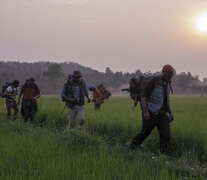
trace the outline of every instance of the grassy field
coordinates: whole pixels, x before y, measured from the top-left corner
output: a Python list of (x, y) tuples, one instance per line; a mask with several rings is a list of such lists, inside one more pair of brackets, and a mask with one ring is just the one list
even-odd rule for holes
[(207, 98), (202, 98), (198, 96), (175, 96), (171, 97), (171, 107), (174, 113), (175, 119), (171, 124), (171, 136), (169, 152), (167, 156), (161, 155), (158, 150), (159, 148), (159, 135), (156, 129), (153, 132), (144, 142), (142, 147), (134, 151), (130, 151), (125, 145), (141, 128), (141, 113), (139, 107), (133, 109), (133, 103), (129, 97), (114, 97), (104, 102), (100, 112), (95, 112), (92, 103), (86, 105), (85, 113), (86, 119), (86, 126), (83, 128), (78, 127), (71, 131), (67, 131), (67, 110), (64, 110), (64, 103), (56, 96), (43, 96), (38, 101), (38, 112), (34, 122), (25, 124), (19, 114), (18, 121), (14, 122), (5, 120), (6, 112), (4, 106), (3, 99), (0, 100), (0, 179), (91, 179), (148, 179), (156, 180), (177, 179), (207, 179)]

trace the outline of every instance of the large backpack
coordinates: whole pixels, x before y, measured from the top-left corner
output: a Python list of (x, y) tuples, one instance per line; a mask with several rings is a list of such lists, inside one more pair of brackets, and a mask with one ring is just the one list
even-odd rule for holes
[[(141, 101), (141, 93), (143, 90), (145, 86), (150, 78), (155, 78), (157, 79), (155, 82), (155, 87), (158, 83), (159, 85), (158, 80), (157, 82), (158, 78), (159, 77), (155, 76), (142, 75), (137, 77), (132, 77), (130, 80), (129, 84), (129, 88), (125, 89), (122, 89), (122, 91), (128, 91), (130, 94), (131, 99), (135, 100), (134, 101), (134, 106), (137, 106), (138, 101)], [(172, 94), (173, 92), (170, 82), (169, 84), (170, 87)]]
[(104, 99), (108, 99), (111, 95), (111, 92), (107, 90), (105, 86), (102, 84), (98, 84), (97, 87), (100, 91), (104, 97)]
[(141, 75), (143, 76), (135, 77), (131, 78), (129, 84), (130, 85), (129, 90), (130, 96), (133, 100), (138, 101), (142, 100), (141, 99), (141, 93), (146, 84), (151, 77), (152, 76)]
[(7, 82), (4, 83), (1, 89), (0, 96), (0, 97), (5, 98), (8, 96), (4, 95), (4, 93), (9, 86), (13, 84), (12, 83), (7, 81)]
[(130, 94), (131, 99), (135, 100), (134, 101), (134, 106), (137, 106), (138, 101), (142, 100), (141, 99), (141, 93), (149, 79), (152, 77), (156, 77), (154, 76), (141, 75), (141, 76), (136, 77), (136, 76), (131, 78), (129, 82), (129, 88), (125, 89), (122, 89), (122, 91), (128, 91)]

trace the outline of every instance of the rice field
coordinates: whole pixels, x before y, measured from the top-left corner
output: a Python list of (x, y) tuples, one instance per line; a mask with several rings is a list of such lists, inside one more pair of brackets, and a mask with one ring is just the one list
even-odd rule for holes
[(86, 123), (85, 127), (79, 127), (78, 124), (74, 130), (68, 132), (67, 128), (68, 121), (67, 114), (67, 109), (64, 109), (64, 104), (58, 96), (42, 96), (38, 101), (38, 112), (33, 123), (24, 123), (20, 114), (16, 122), (6, 120), (6, 111), (4, 105), (3, 99), (0, 99), (0, 179), (85, 179), (95, 180), (104, 179), (150, 179), (154, 180), (179, 179), (207, 179), (207, 97), (202, 98), (198, 96), (171, 96), (171, 108), (176, 119), (171, 123), (171, 135), (169, 151), (167, 157), (159, 153), (159, 134), (155, 128), (152, 133), (144, 142), (140, 148), (131, 152), (125, 144), (132, 139), (141, 128), (141, 114), (139, 106), (133, 109), (133, 101), (128, 97), (114, 97), (105, 101), (100, 111), (95, 112), (93, 108), (93, 103), (86, 104), (85, 111)]

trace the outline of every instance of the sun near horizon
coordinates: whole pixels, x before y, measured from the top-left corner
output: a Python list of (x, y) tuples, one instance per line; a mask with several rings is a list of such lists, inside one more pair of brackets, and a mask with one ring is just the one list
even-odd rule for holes
[(194, 23), (195, 27), (195, 28), (198, 32), (207, 34), (207, 13), (202, 13), (204, 14), (197, 15), (195, 18), (195, 25)]

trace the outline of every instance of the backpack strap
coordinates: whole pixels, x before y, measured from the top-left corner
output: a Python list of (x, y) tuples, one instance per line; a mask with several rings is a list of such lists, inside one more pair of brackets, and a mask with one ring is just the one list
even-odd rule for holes
[[(156, 81), (158, 82), (155, 82), (155, 84), (154, 88), (158, 85), (165, 86), (163, 84), (159, 82), (159, 78), (158, 76)], [(173, 82), (169, 81), (171, 82), (167, 83), (168, 86), (169, 84), (170, 90), (172, 93), (173, 94), (174, 93), (171, 83)]]
[(169, 83), (170, 89), (173, 95), (174, 92), (170, 81)]
[(65, 96), (69, 96), (69, 89), (71, 89), (71, 96), (73, 96), (72, 86), (72, 82), (71, 81), (67, 81), (67, 83), (65, 83), (66, 88), (65, 95)]

